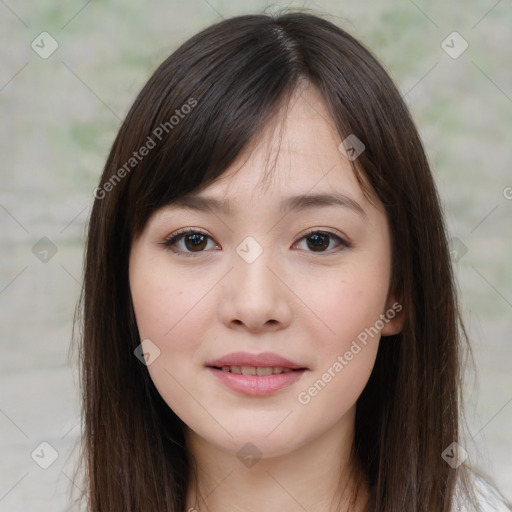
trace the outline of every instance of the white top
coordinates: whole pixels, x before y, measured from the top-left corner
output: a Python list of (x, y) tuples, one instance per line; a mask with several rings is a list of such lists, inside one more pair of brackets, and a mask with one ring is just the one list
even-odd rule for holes
[[(481, 512), (508, 512), (512, 511), (512, 503), (507, 504), (497, 490), (482, 479), (474, 475), (473, 486), (474, 484), (475, 493), (478, 499), (478, 504), (481, 508)], [(459, 502), (457, 496), (454, 499), (453, 512), (473, 512), (465, 504)]]

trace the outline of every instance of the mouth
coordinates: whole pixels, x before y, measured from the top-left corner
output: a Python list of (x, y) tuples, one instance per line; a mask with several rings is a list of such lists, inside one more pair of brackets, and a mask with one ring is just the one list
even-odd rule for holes
[(294, 371), (298, 371), (305, 370), (305, 368), (298, 368), (276, 367), (265, 367), (243, 366), (224, 366), (220, 367), (212, 366), (210, 367), (225, 372), (233, 373), (238, 375), (253, 376), (267, 376), (280, 374), (284, 373), (288, 373)]
[(278, 354), (269, 352), (254, 354), (246, 352), (234, 352), (213, 361), (208, 362), (205, 366), (233, 373), (245, 375), (255, 375), (264, 376), (289, 372), (289, 371), (304, 370), (309, 369)]
[(257, 355), (246, 353), (232, 353), (219, 360), (213, 361), (205, 365), (220, 382), (232, 390), (244, 395), (255, 396), (261, 396), (268, 395), (287, 387), (298, 381), (309, 368), (302, 366), (275, 354), (267, 353)]

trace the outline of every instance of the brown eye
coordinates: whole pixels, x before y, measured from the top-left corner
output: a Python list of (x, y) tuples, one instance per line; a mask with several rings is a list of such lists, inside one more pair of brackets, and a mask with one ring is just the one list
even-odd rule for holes
[(314, 234), (306, 238), (308, 242), (308, 247), (312, 249), (313, 251), (317, 252), (317, 249), (321, 251), (326, 249), (329, 245), (330, 241), (329, 237), (323, 234)]
[[(213, 241), (209, 235), (198, 230), (186, 229), (177, 232), (170, 236), (163, 244), (166, 247), (178, 254), (186, 256), (207, 252), (208, 241)], [(351, 247), (351, 244), (332, 232), (315, 230), (305, 234), (299, 241), (306, 240), (306, 252), (324, 253), (328, 254), (334, 251), (335, 248)], [(331, 247), (334, 241), (334, 249)]]
[(207, 237), (203, 235), (198, 233), (193, 233), (195, 234), (191, 234), (183, 236), (185, 245), (186, 248), (192, 251), (200, 251), (206, 247)]
[[(186, 230), (179, 231), (169, 237), (163, 244), (166, 248), (167, 247), (174, 252), (182, 254), (186, 256), (190, 255), (192, 253), (200, 253), (205, 252), (208, 242), (211, 238), (204, 233), (196, 230), (188, 229)], [(181, 247), (178, 246), (182, 241)], [(178, 247), (178, 249), (174, 248)]]
[(332, 245), (333, 239), (335, 242), (335, 247), (351, 247), (351, 245), (339, 236), (331, 232), (315, 230), (305, 234), (300, 240), (306, 240), (307, 252), (325, 253), (329, 253), (333, 251), (328, 248)]

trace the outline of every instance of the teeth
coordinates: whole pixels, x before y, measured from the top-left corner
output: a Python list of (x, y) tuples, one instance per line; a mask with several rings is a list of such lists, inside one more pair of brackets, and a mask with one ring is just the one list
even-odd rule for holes
[(244, 375), (256, 375), (256, 369), (255, 367), (243, 366), (241, 368), (241, 373)]
[(277, 374), (286, 373), (293, 371), (291, 368), (273, 367), (261, 367), (239, 366), (222, 366), (222, 371), (251, 376), (268, 376), (273, 374)]
[(265, 376), (272, 375), (273, 373), (273, 369), (270, 367), (257, 367), (256, 372), (258, 376)]

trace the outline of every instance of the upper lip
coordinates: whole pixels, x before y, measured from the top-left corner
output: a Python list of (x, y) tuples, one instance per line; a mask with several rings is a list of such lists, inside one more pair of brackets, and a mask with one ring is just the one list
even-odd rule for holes
[(278, 354), (270, 352), (265, 352), (257, 354), (254, 354), (246, 352), (233, 352), (219, 358), (206, 363), (206, 366), (212, 367), (233, 366), (266, 367), (278, 367), (296, 369), (303, 369), (305, 367), (288, 359), (283, 357)]

